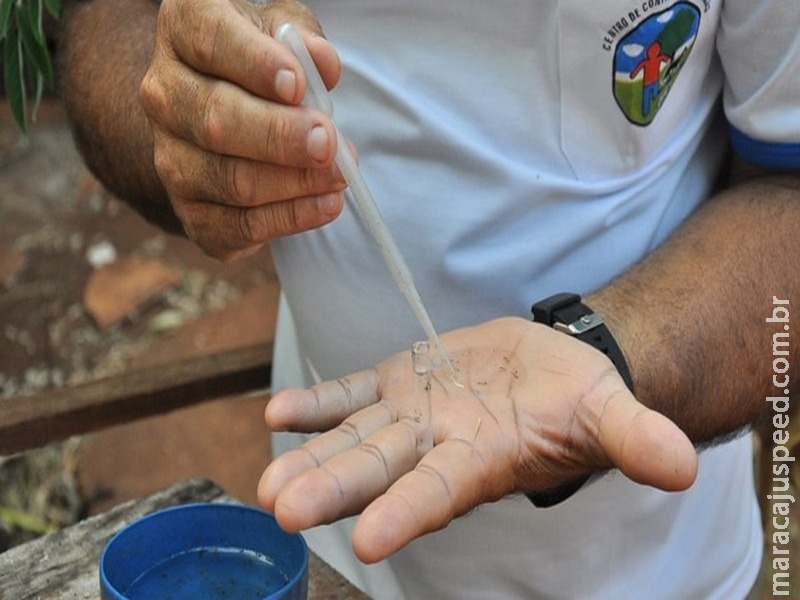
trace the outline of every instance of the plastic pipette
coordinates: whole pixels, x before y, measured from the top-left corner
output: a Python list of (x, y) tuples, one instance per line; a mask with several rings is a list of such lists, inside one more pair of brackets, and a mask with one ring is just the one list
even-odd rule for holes
[(407, 300), (424, 331), (450, 372), (451, 377), (455, 380), (455, 369), (442, 343), (422, 302), (413, 280), (411, 273), (390, 232), (382, 218), (372, 195), (344, 138), (333, 120), (333, 102), (299, 33), (291, 23), (284, 23), (276, 31), (275, 38), (291, 50), (301, 63), (306, 77), (306, 90), (303, 104), (321, 111), (331, 118), (337, 135), (337, 149), (335, 161), (348, 184), (350, 192), (364, 224), (374, 239), (387, 266), (395, 281)]

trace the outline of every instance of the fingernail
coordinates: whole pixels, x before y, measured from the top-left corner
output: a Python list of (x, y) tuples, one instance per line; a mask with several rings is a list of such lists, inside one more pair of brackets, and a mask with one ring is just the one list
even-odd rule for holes
[(321, 213), (328, 216), (334, 216), (338, 214), (341, 209), (340, 194), (336, 193), (332, 194), (328, 194), (317, 197), (317, 206)]
[(327, 131), (323, 126), (317, 125), (311, 129), (308, 135), (307, 142), (307, 149), (310, 156), (321, 163), (327, 160), (330, 152), (329, 147), (329, 140)]
[(286, 69), (280, 69), (275, 76), (275, 89), (277, 94), (280, 99), (286, 102), (291, 102), (294, 100), (296, 92), (296, 77), (293, 71)]

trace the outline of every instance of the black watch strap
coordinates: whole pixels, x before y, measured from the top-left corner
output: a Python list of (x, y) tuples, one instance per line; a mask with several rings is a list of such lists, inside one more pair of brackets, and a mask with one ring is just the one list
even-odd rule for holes
[[(581, 301), (581, 297), (573, 293), (561, 293), (547, 298), (532, 305), (533, 320), (579, 339), (606, 354), (617, 369), (629, 389), (633, 392), (633, 384), (629, 369), (622, 353), (612, 334), (605, 325), (602, 315), (595, 313)], [(594, 475), (590, 473), (565, 482), (551, 489), (526, 494), (534, 505), (541, 508), (553, 506), (569, 498), (581, 488)]]
[(572, 293), (560, 293), (532, 305), (533, 321), (545, 324), (579, 339), (606, 354), (617, 369), (629, 389), (633, 392), (633, 384), (629, 369), (621, 350), (613, 336), (605, 324), (602, 316), (583, 304), (579, 295)]

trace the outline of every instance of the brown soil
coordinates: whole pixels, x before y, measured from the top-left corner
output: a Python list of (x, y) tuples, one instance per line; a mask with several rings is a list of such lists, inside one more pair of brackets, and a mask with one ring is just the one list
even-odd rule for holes
[[(279, 288), (268, 250), (232, 265), (223, 265), (206, 256), (186, 240), (164, 234), (108, 193), (82, 165), (59, 106), (51, 100), (42, 107), (38, 121), (26, 139), (16, 130), (4, 105), (0, 111), (0, 373), (0, 396), (10, 398), (107, 376), (129, 369), (265, 341), (271, 337)], [(268, 434), (262, 420), (265, 395), (242, 398), (229, 398), (95, 433), (11, 457), (0, 457), (0, 505), (17, 525), (0, 520), (0, 547), (36, 536), (39, 529), (59, 526), (194, 475), (209, 477), (245, 502), (254, 502), (257, 478), (269, 459)]]

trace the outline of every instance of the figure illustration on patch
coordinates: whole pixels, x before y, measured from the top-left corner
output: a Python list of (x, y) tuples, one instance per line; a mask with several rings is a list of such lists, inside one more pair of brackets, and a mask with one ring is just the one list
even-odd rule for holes
[(669, 55), (662, 53), (660, 44), (657, 40), (647, 48), (646, 57), (641, 60), (630, 74), (630, 79), (635, 79), (640, 72), (643, 72), (642, 109), (642, 114), (645, 118), (651, 114), (651, 100), (657, 100), (660, 86), (661, 70), (662, 63), (669, 64), (672, 59)]
[(679, 2), (668, 9), (648, 17), (618, 42), (614, 55), (614, 93), (616, 101), (630, 122), (643, 126), (649, 125), (657, 115), (692, 50), (698, 32), (701, 15), (699, 10), (688, 2)]

